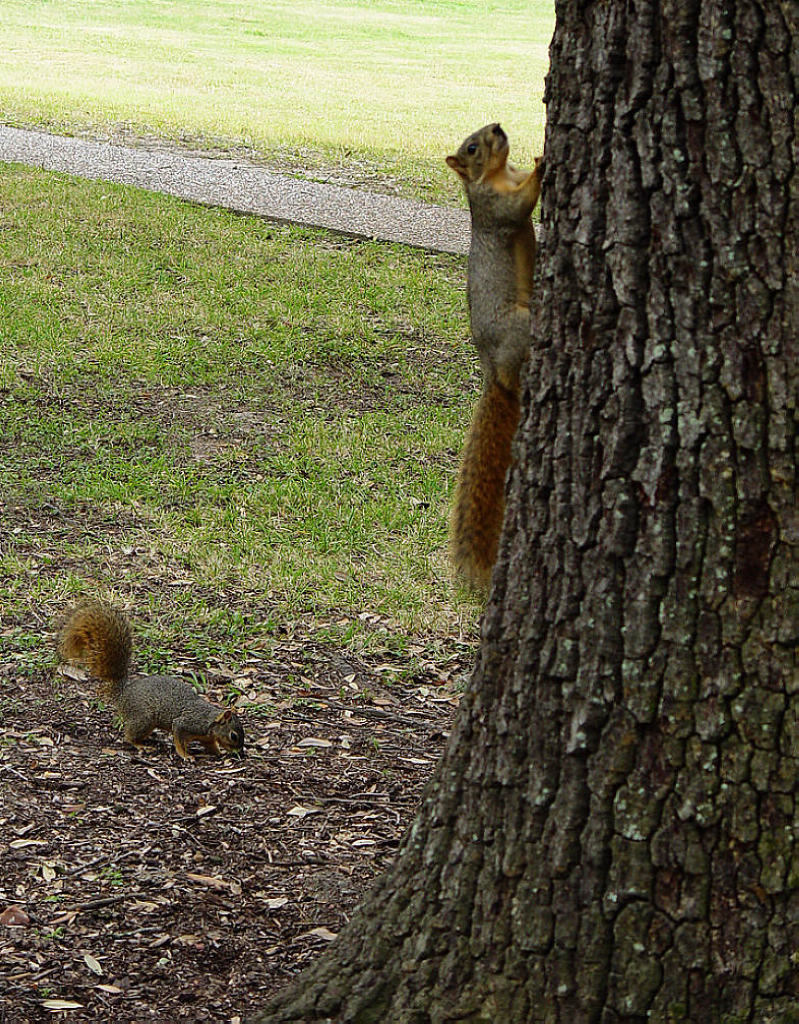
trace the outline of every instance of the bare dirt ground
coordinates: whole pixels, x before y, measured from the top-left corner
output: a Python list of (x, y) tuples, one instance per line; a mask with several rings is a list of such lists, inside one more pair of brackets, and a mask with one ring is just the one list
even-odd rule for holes
[[(116, 1024), (183, 1021), (240, 1022), (258, 1008), (266, 995), (308, 964), (335, 935), (371, 882), (394, 853), (442, 747), (475, 650), (466, 646), (442, 668), (429, 667), (402, 682), (382, 685), (386, 666), (316, 646), (297, 632), (281, 641), (279, 655), (250, 673), (259, 704), (242, 710), (248, 742), (245, 759), (218, 759), (199, 754), (194, 762), (182, 762), (163, 733), (145, 755), (125, 746), (108, 709), (99, 705), (90, 680), (24, 672), (21, 662), (0, 664), (0, 1016), (1, 1024), (36, 1024), (43, 1021), (112, 1021)], [(225, 675), (210, 673), (209, 699), (220, 701)]]

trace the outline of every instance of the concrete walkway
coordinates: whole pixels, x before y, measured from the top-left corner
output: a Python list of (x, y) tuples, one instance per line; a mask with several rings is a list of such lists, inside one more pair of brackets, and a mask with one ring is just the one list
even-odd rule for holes
[(207, 205), (219, 206), (273, 220), (323, 228), (363, 238), (376, 238), (436, 251), (463, 253), (468, 252), (470, 229), (468, 210), (446, 208), (368, 192), (306, 181), (275, 173), (239, 160), (199, 157), (172, 151), (156, 151), (8, 127), (0, 124), (0, 162), (19, 163), (83, 177), (132, 185)]

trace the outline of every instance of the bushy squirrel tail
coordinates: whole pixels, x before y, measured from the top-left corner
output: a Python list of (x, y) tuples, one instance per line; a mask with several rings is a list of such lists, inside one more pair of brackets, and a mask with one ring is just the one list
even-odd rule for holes
[(505, 481), (511, 458), (511, 445), (519, 421), (520, 401), (516, 391), (510, 391), (494, 381), (486, 385), (476, 407), (461, 460), (450, 524), (450, 555), (457, 573), (467, 584), (483, 592), (488, 588), (496, 557), (504, 516)]
[(106, 683), (101, 692), (112, 697), (119, 694), (128, 675), (132, 646), (130, 626), (124, 615), (106, 603), (96, 600), (89, 600), (78, 605), (69, 615), (61, 631), (59, 643), (59, 654), (65, 660), (77, 661), (86, 665), (92, 675)]

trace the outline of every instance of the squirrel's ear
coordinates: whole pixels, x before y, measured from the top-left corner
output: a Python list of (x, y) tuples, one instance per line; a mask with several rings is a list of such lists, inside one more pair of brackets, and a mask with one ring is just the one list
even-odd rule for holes
[(219, 714), (215, 720), (216, 723), (220, 724), (224, 724), (230, 721), (233, 715), (233, 710), (230, 708), (226, 708)]
[(454, 155), (446, 156), (446, 161), (447, 165), (461, 177), (464, 181), (468, 181), (467, 170), (458, 157)]

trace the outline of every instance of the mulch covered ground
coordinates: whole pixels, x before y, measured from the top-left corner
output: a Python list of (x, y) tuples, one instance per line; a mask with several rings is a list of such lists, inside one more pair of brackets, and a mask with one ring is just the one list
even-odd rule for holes
[[(182, 762), (163, 733), (145, 755), (125, 746), (108, 709), (99, 705), (91, 681), (57, 674), (29, 676), (22, 662), (0, 664), (0, 1023), (33, 1024), (42, 1021), (112, 1021), (116, 1024), (181, 1021), (240, 1022), (259, 1007), (265, 996), (306, 965), (329, 943), (395, 850), (442, 748), (475, 650), (467, 645), (444, 666), (431, 666), (406, 681), (383, 685), (388, 666), (318, 647), (294, 635), (268, 666), (250, 670), (252, 704), (243, 708), (248, 754), (243, 760), (211, 758), (199, 752), (194, 762)], [(219, 701), (226, 678), (211, 674), (210, 699)]]

